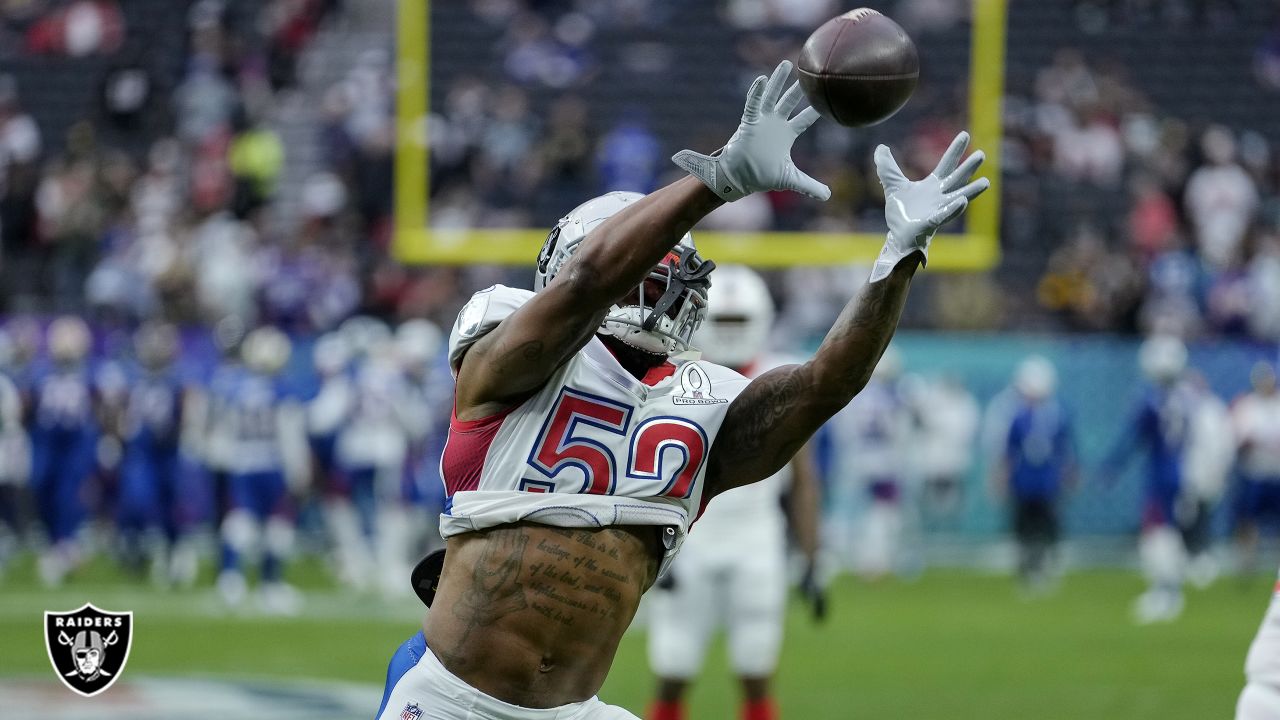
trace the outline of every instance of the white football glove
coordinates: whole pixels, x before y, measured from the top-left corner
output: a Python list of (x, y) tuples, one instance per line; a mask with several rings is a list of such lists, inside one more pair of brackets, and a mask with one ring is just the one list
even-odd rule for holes
[(981, 150), (974, 152), (961, 165), (960, 160), (968, 146), (970, 138), (968, 132), (961, 132), (954, 140), (933, 172), (921, 181), (912, 182), (906, 178), (887, 146), (881, 144), (875, 151), (874, 158), (878, 176), (885, 192), (885, 213), (888, 226), (887, 240), (873, 267), (870, 281), (875, 282), (887, 277), (895, 266), (904, 258), (917, 251), (922, 255), (922, 264), (926, 263), (929, 244), (939, 227), (962, 214), (970, 201), (988, 188), (991, 183), (984, 177), (964, 185), (986, 157)]
[(800, 171), (791, 160), (790, 151), (795, 139), (817, 120), (820, 114), (811, 106), (790, 119), (791, 113), (804, 95), (796, 82), (783, 92), (792, 69), (791, 62), (783, 60), (768, 78), (759, 76), (748, 91), (745, 108), (740, 126), (724, 147), (709, 156), (685, 149), (673, 156), (672, 161), (705, 184), (723, 200), (730, 202), (755, 192), (769, 190), (791, 190), (819, 200), (827, 200), (831, 194), (828, 187)]

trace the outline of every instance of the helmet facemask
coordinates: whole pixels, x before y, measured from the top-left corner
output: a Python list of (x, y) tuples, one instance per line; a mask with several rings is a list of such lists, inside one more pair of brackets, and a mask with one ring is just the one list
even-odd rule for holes
[(652, 354), (672, 355), (689, 349), (692, 336), (705, 317), (710, 274), (715, 266), (714, 262), (703, 260), (691, 246), (677, 246), (661, 263), (653, 268), (642, 284), (610, 309), (601, 328), (601, 334), (611, 336), (628, 345)]

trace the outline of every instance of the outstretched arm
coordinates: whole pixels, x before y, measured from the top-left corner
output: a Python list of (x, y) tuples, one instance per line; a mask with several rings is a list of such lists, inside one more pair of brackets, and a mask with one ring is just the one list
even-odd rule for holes
[(635, 287), (697, 221), (723, 203), (761, 190), (788, 189), (826, 200), (829, 189), (796, 169), (789, 154), (795, 139), (817, 119), (812, 107), (790, 117), (803, 94), (797, 83), (786, 89), (792, 64), (783, 61), (769, 78), (759, 77), (751, 87), (740, 127), (725, 146), (711, 157), (683, 150), (672, 159), (692, 174), (627, 207), (597, 227), (559, 271), (551, 283), (470, 348), (458, 372), (455, 410), (460, 420), (474, 419), (493, 414), (519, 402), (544, 384), (557, 368), (587, 343), (601, 323), (608, 308)]
[(964, 132), (953, 143), (933, 173), (919, 182), (908, 182), (884, 145), (876, 151), (877, 170), (886, 190), (886, 215), (889, 226), (888, 238), (868, 284), (843, 311), (811, 360), (805, 364), (780, 367), (755, 379), (731, 405), (712, 450), (707, 473), (712, 494), (768, 477), (782, 467), (824, 422), (845, 406), (866, 384), (895, 331), (914, 273), (925, 262), (929, 242), (939, 226), (961, 214), (969, 201), (989, 187), (985, 178), (966, 184), (984, 158), (980, 151), (960, 162), (969, 140)]

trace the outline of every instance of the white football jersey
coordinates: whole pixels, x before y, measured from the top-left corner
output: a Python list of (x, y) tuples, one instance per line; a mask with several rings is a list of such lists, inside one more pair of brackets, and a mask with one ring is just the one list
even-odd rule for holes
[(1238, 400), (1232, 410), (1233, 420), (1238, 440), (1242, 445), (1248, 443), (1240, 458), (1240, 470), (1250, 478), (1273, 479), (1280, 478), (1280, 393), (1267, 396), (1251, 393)]
[[(474, 421), (451, 420), (448, 440), (440, 463), (447, 498), (440, 525), (444, 537), (520, 520), (563, 527), (601, 527), (615, 525), (659, 525), (673, 528), (661, 570), (670, 563), (702, 505), (707, 459), (730, 403), (749, 381), (734, 371), (703, 361), (677, 358), (653, 371), (641, 382), (626, 371), (598, 338), (594, 339), (556, 371), (543, 387), (525, 402), (499, 415)], [(498, 285), (475, 294), (460, 313), (449, 338), (449, 362), (456, 373), (466, 349), (532, 297), (534, 293)]]
[(1246, 675), (1249, 681), (1280, 685), (1280, 580), (1277, 580), (1272, 601), (1257, 634), (1250, 647), (1246, 660)]

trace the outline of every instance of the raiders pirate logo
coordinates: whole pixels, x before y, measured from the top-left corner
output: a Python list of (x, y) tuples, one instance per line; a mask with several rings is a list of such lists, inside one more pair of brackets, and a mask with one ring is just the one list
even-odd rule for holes
[(78, 609), (70, 612), (45, 612), (45, 632), (46, 648), (55, 673), (68, 688), (85, 697), (95, 696), (113, 685), (125, 667), (131, 646), (133, 612), (107, 612), (87, 603)]
[(688, 362), (683, 365), (678, 381), (680, 388), (679, 393), (670, 399), (675, 405), (709, 405), (729, 402), (727, 399), (717, 398), (712, 395), (710, 379), (696, 362)]

